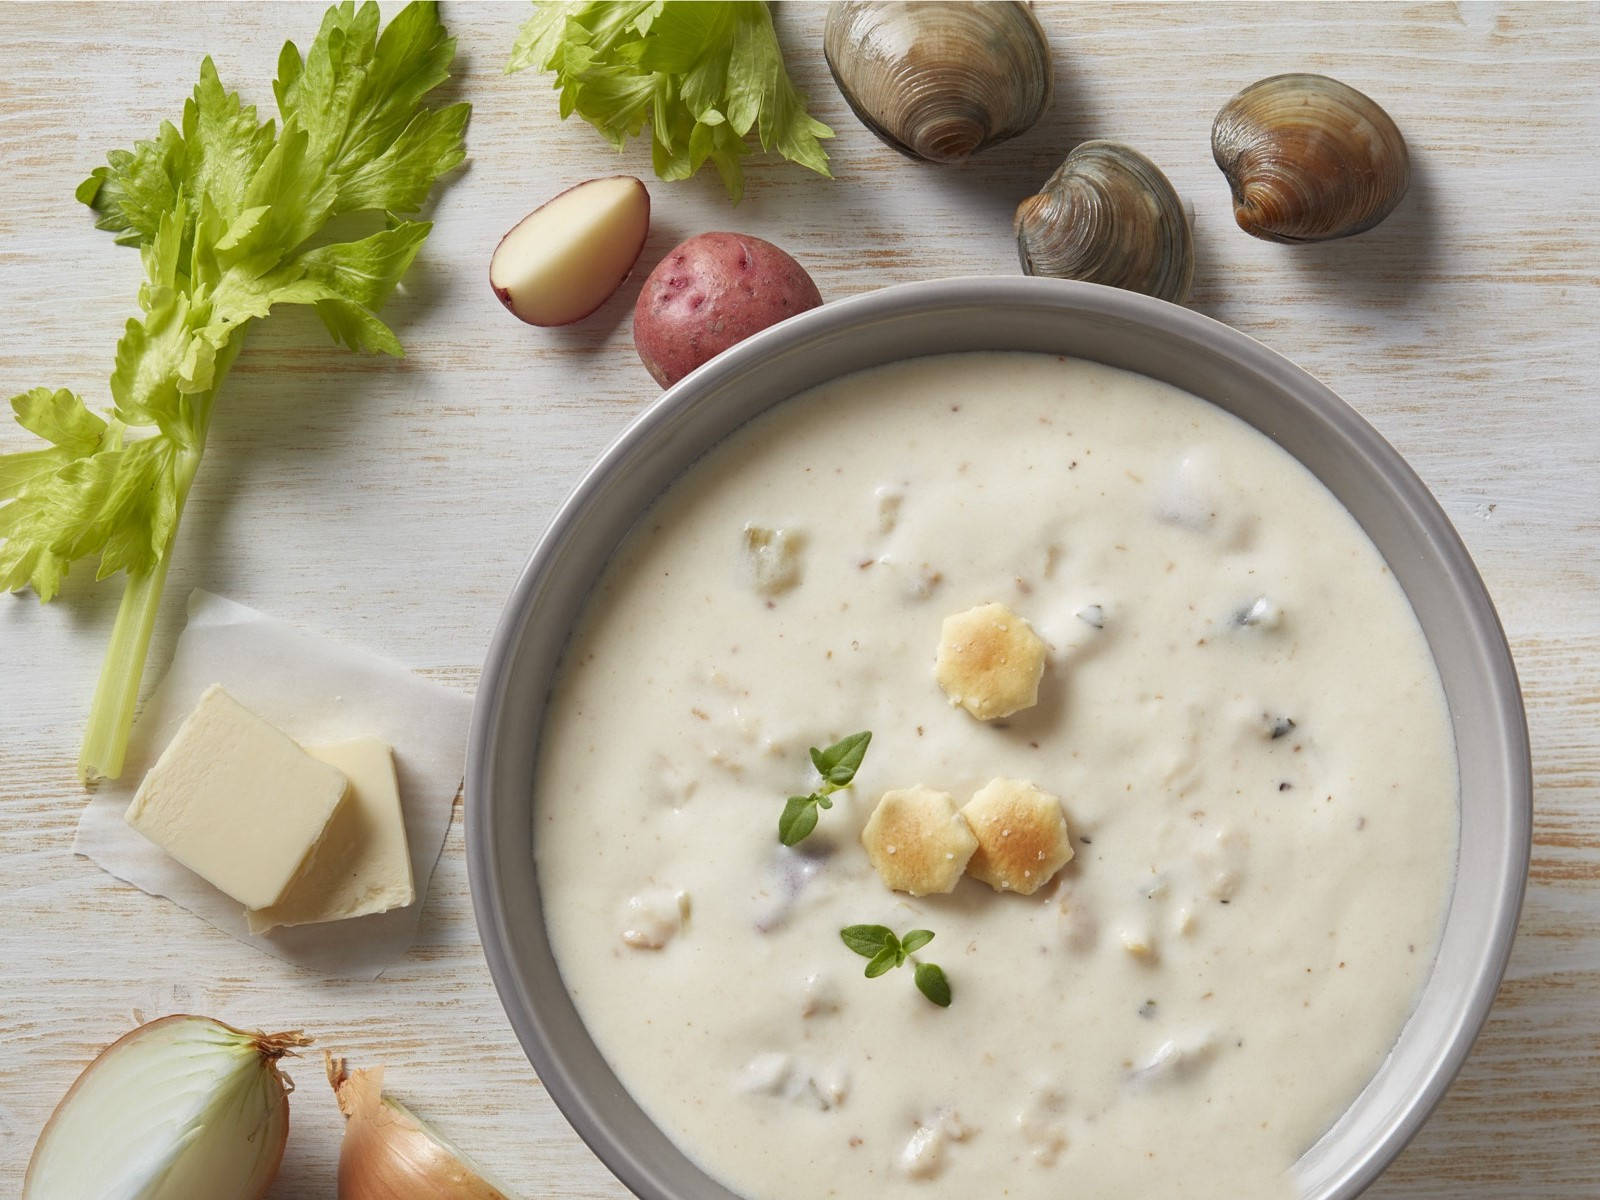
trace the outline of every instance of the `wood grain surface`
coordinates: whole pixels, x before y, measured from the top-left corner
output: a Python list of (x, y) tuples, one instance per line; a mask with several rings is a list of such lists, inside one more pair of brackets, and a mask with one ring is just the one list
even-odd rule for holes
[[(524, 212), (574, 181), (622, 170), (651, 179), (644, 147), (617, 156), (587, 125), (560, 122), (545, 79), (500, 72), (526, 5), (445, 5), (460, 50), (450, 93), (473, 101), (469, 165), (441, 194), (434, 232), (390, 314), (409, 352), (402, 362), (357, 357), (337, 348), (302, 310), (272, 316), (253, 336), (228, 382), (179, 541), (147, 685), (168, 658), (188, 589), (198, 585), (391, 657), (469, 691), (503, 599), (540, 530), (588, 462), (657, 392), (630, 349), (629, 314), (643, 272), (682, 236), (723, 227), (765, 236), (797, 255), (832, 299), (903, 281), (1016, 270), (1008, 216), (1078, 139), (1127, 139), (1159, 162), (1196, 208), (1197, 308), (1259, 338), (1329, 382), (1406, 455), (1458, 525), (1496, 598), (1522, 673), (1535, 752), (1537, 795), (1532, 880), (1508, 979), (1474, 1055), (1440, 1110), (1371, 1195), (1390, 1200), (1600, 1197), (1600, 292), (1600, 7), (1548, 5), (1039, 6), (1056, 55), (1056, 103), (1033, 131), (962, 168), (913, 165), (870, 138), (835, 91), (820, 54), (821, 6), (783, 5), (778, 18), (794, 76), (835, 130), (832, 182), (783, 163), (753, 162), (746, 202), (730, 211), (713, 176), (653, 188), (655, 222), (638, 275), (593, 318), (571, 329), (534, 331), (501, 312), (484, 279), (494, 242)], [(80, 568), (55, 604), (0, 596), (0, 1192), (15, 1193), (40, 1125), (84, 1063), (141, 1015), (200, 1011), (243, 1026), (302, 1027), (357, 1064), (387, 1063), (390, 1085), (524, 1196), (622, 1197), (544, 1094), (503, 1019), (475, 937), (458, 822), (451, 833), (413, 952), (375, 983), (331, 982), (258, 955), (179, 909), (111, 879), (69, 849), (82, 798), (72, 764), (119, 590)], [(95, 229), (71, 193), (90, 167), (177, 114), (206, 52), (228, 84), (267, 108), (278, 44), (311, 39), (319, 5), (7, 5), (7, 68), (0, 76), (0, 390), (67, 385), (104, 405), (112, 351), (140, 279), (137, 256)], [(1398, 119), (1415, 156), (1411, 194), (1385, 225), (1355, 240), (1298, 249), (1255, 241), (1236, 230), (1207, 139), (1214, 112), (1239, 86), (1284, 70), (1323, 70), (1370, 92)], [(331, 1198), (340, 1123), (317, 1062), (298, 1062), (293, 1132), (274, 1198)], [(30, 440), (6, 423), (0, 450)]]

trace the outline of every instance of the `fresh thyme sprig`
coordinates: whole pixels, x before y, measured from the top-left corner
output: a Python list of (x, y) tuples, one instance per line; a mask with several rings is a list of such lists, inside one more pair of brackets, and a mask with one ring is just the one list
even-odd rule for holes
[(817, 826), (820, 810), (831, 809), (833, 793), (849, 786), (861, 764), (872, 735), (867, 730), (849, 736), (824, 749), (810, 748), (810, 757), (823, 783), (810, 794), (789, 796), (778, 823), (780, 841), (786, 846), (794, 846), (808, 836)]
[[(926, 929), (913, 930), (900, 938), (884, 925), (852, 925), (840, 931), (845, 946), (869, 960), (864, 972), (867, 978), (875, 978), (907, 962), (912, 954), (932, 941), (936, 934)], [(927, 1000), (940, 1007), (948, 1007), (952, 997), (950, 986), (941, 968), (932, 962), (914, 962), (914, 983)]]

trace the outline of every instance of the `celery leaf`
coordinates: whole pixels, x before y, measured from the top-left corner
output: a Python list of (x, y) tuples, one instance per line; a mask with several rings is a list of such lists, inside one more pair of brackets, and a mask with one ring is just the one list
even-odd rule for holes
[(619, 148), (650, 126), (653, 169), (662, 180), (689, 179), (709, 160), (717, 170), (735, 204), (744, 192), (742, 158), (751, 151), (745, 137), (753, 132), (760, 147), (826, 176), (831, 172), (820, 140), (834, 136), (827, 126), (811, 117), (787, 73), (768, 7), (758, 0), (642, 0), (538, 3), (533, 16), (522, 26), (506, 68), (508, 73), (532, 67), (554, 74), (561, 118), (577, 113)]

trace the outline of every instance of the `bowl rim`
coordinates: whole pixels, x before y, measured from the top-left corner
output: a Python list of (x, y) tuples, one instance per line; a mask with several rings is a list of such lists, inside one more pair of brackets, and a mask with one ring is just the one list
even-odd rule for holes
[(1509, 959), (1528, 877), (1532, 835), (1532, 767), (1525, 711), (1510, 648), (1488, 590), (1446, 513), (1403, 457), (1350, 405), (1308, 372), (1251, 336), (1193, 310), (1128, 291), (1080, 282), (1028, 277), (961, 276), (889, 286), (823, 305), (763, 330), (703, 365), (654, 399), (613, 439), (574, 485), (536, 542), (501, 611), (482, 668), (470, 726), (464, 788), (464, 825), (470, 890), (480, 941), (502, 1007), (540, 1081), (579, 1136), (621, 1182), (643, 1200), (687, 1200), (673, 1191), (614, 1133), (570, 1070), (535, 1008), (520, 994), (493, 815), (498, 806), (529, 799), (497, 795), (492, 776), (513, 661), (541, 582), (580, 515), (630, 452), (659, 435), (699, 398), (781, 352), (890, 317), (954, 309), (1044, 306), (1069, 315), (1108, 317), (1217, 354), (1308, 404), (1400, 493), (1407, 514), (1431, 540), (1436, 565), (1471, 609), (1484, 648), (1483, 666), (1495, 695), (1508, 762), (1506, 823), (1509, 836), (1495, 865), (1498, 888), (1490, 930), (1468, 1000), (1424, 1083), (1340, 1175), (1325, 1200), (1349, 1200), (1367, 1188), (1420, 1130), (1464, 1064), (1490, 1012)]

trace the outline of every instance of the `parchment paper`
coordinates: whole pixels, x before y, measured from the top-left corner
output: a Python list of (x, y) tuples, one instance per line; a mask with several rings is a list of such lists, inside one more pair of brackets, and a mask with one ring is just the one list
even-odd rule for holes
[[(133, 725), (122, 778), (102, 782), (80, 818), (73, 849), (111, 874), (151, 894), (166, 897), (226, 933), (266, 953), (335, 977), (373, 978), (400, 959), (414, 941), (431, 876), (443, 846), (462, 776), (472, 697), (425, 680), (391, 661), (296, 629), (245, 606), (197, 589), (189, 595), (188, 624), (178, 640), (172, 664)], [(346, 920), (250, 934), (240, 905), (186, 869), (127, 825), (122, 816), (140, 781), (208, 686), (218, 682), (237, 700), (302, 743), (313, 744), (372, 736), (392, 745), (411, 858), (417, 900), (407, 908)]]

